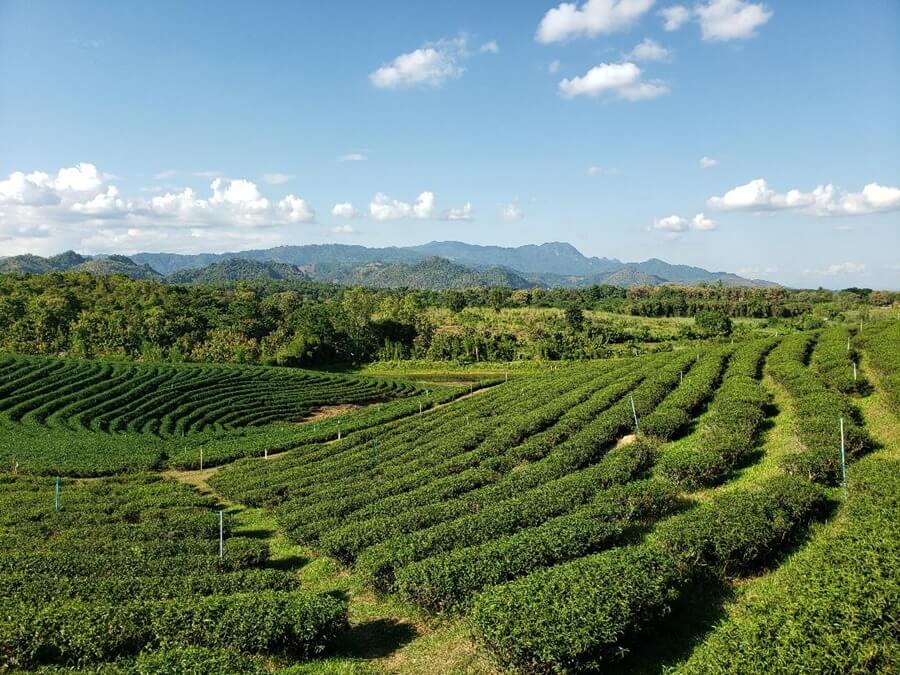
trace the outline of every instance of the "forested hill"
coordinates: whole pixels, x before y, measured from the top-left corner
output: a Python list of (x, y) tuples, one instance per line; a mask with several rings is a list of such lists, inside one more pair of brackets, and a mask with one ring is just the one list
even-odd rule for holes
[[(414, 266), (430, 258), (439, 257), (471, 270), (504, 269), (529, 280), (532, 286), (557, 287), (580, 287), (606, 283), (628, 287), (638, 285), (718, 283), (729, 286), (764, 287), (777, 285), (770, 282), (745, 278), (726, 272), (712, 272), (698, 267), (671, 264), (658, 259), (630, 263), (611, 258), (585, 256), (570, 244), (559, 242), (514, 247), (484, 246), (452, 241), (406, 247), (369, 248), (364, 246), (335, 244), (291, 246), (217, 254), (184, 255), (163, 253), (138, 253), (131, 257), (135, 262), (145, 264), (165, 275), (184, 269), (201, 267), (231, 258), (281, 262), (301, 267), (312, 279), (335, 280), (336, 269), (346, 273), (347, 269), (366, 266), (372, 263)], [(416, 286), (398, 279), (397, 285)], [(369, 271), (358, 274), (364, 277)]]
[(550, 243), (509, 248), (467, 244), (459, 242), (433, 242), (420, 246), (401, 248), (372, 248), (334, 244), (324, 245), (289, 246), (221, 254), (194, 254), (140, 253), (127, 258), (123, 256), (82, 256), (71, 251), (49, 258), (25, 255), (0, 260), (0, 272), (44, 273), (58, 271), (88, 271), (100, 274), (120, 273), (133, 278), (165, 278), (174, 283), (213, 283), (258, 280), (308, 280), (361, 286), (429, 289), (504, 286), (512, 288), (580, 288), (604, 284), (627, 288), (637, 286), (720, 284), (729, 287), (772, 287), (778, 284), (745, 278), (726, 272), (712, 272), (698, 267), (671, 264), (658, 259), (629, 263), (607, 258), (586, 257), (568, 243)]

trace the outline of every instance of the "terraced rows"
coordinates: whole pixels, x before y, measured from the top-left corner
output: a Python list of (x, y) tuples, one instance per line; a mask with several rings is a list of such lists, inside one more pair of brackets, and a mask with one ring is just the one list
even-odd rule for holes
[[(778, 559), (785, 547), (826, 511), (827, 494), (821, 484), (835, 484), (838, 453), (837, 416), (846, 417), (851, 461), (873, 447), (850, 397), (863, 389), (849, 385), (846, 373), (856, 355), (846, 349), (847, 330), (836, 326), (825, 331), (707, 348), (700, 353), (672, 352), (515, 381), (425, 414), (377, 426), (341, 443), (310, 443), (274, 461), (243, 460), (217, 473), (211, 484), (231, 499), (273, 508), (289, 536), (353, 566), (377, 590), (397, 593), (431, 611), (468, 611), (482, 642), (505, 662), (526, 671), (553, 672), (596, 667), (621, 658), (644, 629), (668, 613), (690, 587), (720, 585), (725, 579), (755, 573)], [(757, 445), (773, 401), (761, 380), (764, 369), (787, 390), (796, 414), (801, 451), (785, 457), (774, 470), (729, 489), (692, 497), (692, 491), (726, 485), (742, 468), (759, 460)]]
[(262, 672), (262, 660), (288, 653), (298, 658), (317, 654), (348, 626), (346, 602), (331, 596), (303, 591), (295, 573), (268, 565), (268, 542), (231, 533), (230, 520), (224, 521), (224, 556), (218, 556), (219, 515), (215, 501), (185, 486), (146, 473), (89, 482), (63, 481), (60, 511), (53, 510), (53, 482), (47, 479), (7, 475), (0, 477), (0, 671), (60, 666), (88, 671), (116, 661), (115, 672), (221, 672), (222, 664), (231, 672)]
[(359, 403), (411, 395), (416, 389), (408, 383), (277, 368), (182, 365), (142, 365), (6, 355), (0, 358), (0, 415), (8, 422), (54, 430), (141, 434), (167, 438), (261, 426), (272, 422), (301, 420), (316, 406), (344, 403)]

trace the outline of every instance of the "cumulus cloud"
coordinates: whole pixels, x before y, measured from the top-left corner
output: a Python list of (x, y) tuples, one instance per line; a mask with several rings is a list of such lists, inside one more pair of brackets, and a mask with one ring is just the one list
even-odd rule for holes
[(637, 61), (662, 61), (666, 59), (670, 56), (669, 50), (651, 39), (645, 38), (642, 42), (635, 46), (625, 57)]
[(495, 54), (499, 53), (500, 49), (498, 43), (494, 40), (489, 41), (489, 42), (482, 44), (478, 51), (481, 53), (490, 53)]
[(523, 219), (524, 213), (520, 206), (516, 202), (511, 202), (501, 207), (501, 217), (504, 222), (511, 223), (517, 222)]
[(269, 234), (244, 235), (241, 230), (270, 230), (276, 226), (313, 222), (316, 214), (307, 201), (293, 194), (274, 201), (262, 194), (256, 184), (251, 180), (217, 178), (211, 182), (209, 195), (201, 196), (191, 188), (155, 194), (151, 197), (125, 197), (116, 186), (109, 183), (111, 177), (89, 163), (81, 163), (75, 166), (62, 168), (54, 175), (40, 171), (28, 173), (16, 171), (0, 182), (0, 238), (5, 252), (20, 250), (47, 251), (40, 238), (53, 238), (57, 247), (74, 247), (86, 250), (91, 247), (124, 249), (127, 243), (157, 246), (171, 241), (174, 249), (183, 246), (188, 238), (197, 239), (205, 231), (216, 230), (215, 244), (223, 245), (229, 241), (262, 244), (277, 241), (277, 235)]
[(449, 209), (446, 218), (447, 220), (456, 221), (469, 221), (474, 219), (474, 210), (471, 202), (467, 202), (461, 207)]
[(699, 161), (700, 167), (704, 169), (713, 168), (719, 164), (718, 160), (707, 156), (703, 156)]
[(358, 217), (361, 215), (353, 206), (350, 202), (336, 203), (331, 212), (333, 216), (349, 219)]
[(418, 49), (402, 54), (370, 73), (369, 78), (371, 83), (378, 88), (391, 89), (398, 89), (418, 87), (440, 87), (449, 80), (460, 77), (464, 71), (462, 62), (469, 57), (466, 36), (461, 36), (429, 43)]
[(702, 213), (698, 213), (691, 220), (678, 215), (672, 215), (656, 219), (653, 224), (654, 229), (661, 230), (673, 234), (678, 234), (693, 230), (694, 231), (708, 231), (716, 229), (717, 224)]
[(760, 3), (753, 3), (742, 0), (711, 0), (707, 3), (698, 5), (695, 11), (700, 23), (703, 40), (724, 41), (735, 39), (747, 39), (755, 36), (756, 29), (768, 22), (773, 14), (766, 6)]
[(379, 191), (369, 204), (369, 212), (373, 219), (380, 221), (387, 221), (408, 218), (426, 219), (435, 217), (435, 197), (433, 192), (427, 191), (421, 193), (413, 203), (405, 202), (391, 198)]
[(659, 81), (642, 81), (642, 70), (632, 62), (623, 63), (603, 63), (592, 68), (583, 76), (563, 79), (558, 86), (560, 95), (566, 98), (573, 98), (577, 96), (597, 97), (606, 95), (632, 101), (655, 98), (669, 92), (668, 87)]
[(663, 9), (658, 13), (664, 18), (664, 29), (669, 32), (676, 31), (691, 19), (691, 11), (687, 8), (681, 5), (674, 5)]
[(280, 185), (288, 182), (292, 180), (295, 176), (282, 173), (267, 173), (262, 176), (262, 180), (266, 183), (272, 185)]
[(607, 34), (628, 29), (650, 9), (655, 0), (588, 0), (579, 6), (574, 3), (565, 2), (546, 12), (540, 23), (535, 36), (536, 41), (546, 44), (563, 41), (577, 37), (592, 37), (602, 34)]
[(861, 192), (842, 192), (832, 184), (820, 185), (808, 193), (794, 188), (783, 193), (772, 190), (764, 178), (758, 178), (730, 190), (721, 196), (714, 196), (707, 200), (707, 205), (711, 208), (724, 211), (761, 211), (798, 210), (818, 216), (839, 215), (848, 216), (900, 210), (900, 188), (881, 185), (873, 182), (866, 185)]

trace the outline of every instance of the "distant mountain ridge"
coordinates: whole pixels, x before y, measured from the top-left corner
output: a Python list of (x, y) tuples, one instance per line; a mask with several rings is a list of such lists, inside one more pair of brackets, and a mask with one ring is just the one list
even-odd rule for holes
[(210, 283), (260, 279), (325, 281), (339, 284), (381, 287), (405, 287), (427, 289), (503, 285), (515, 288), (542, 287), (581, 287), (597, 284), (608, 284), (623, 287), (670, 284), (690, 285), (720, 283), (727, 286), (769, 287), (778, 285), (768, 281), (744, 278), (729, 272), (712, 272), (695, 266), (672, 264), (655, 258), (640, 262), (623, 262), (614, 258), (586, 257), (569, 243), (556, 242), (516, 247), (482, 246), (453, 241), (445, 241), (407, 247), (370, 248), (358, 245), (326, 244), (290, 246), (216, 254), (139, 253), (127, 258), (123, 256), (81, 256), (71, 251), (49, 258), (27, 255), (0, 259), (0, 271), (29, 272), (38, 273), (97, 267), (96, 273), (123, 273), (136, 278), (165, 278), (172, 283)]

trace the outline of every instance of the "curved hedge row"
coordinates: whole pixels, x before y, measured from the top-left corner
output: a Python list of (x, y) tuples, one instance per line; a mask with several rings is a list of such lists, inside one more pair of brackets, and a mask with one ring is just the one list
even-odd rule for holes
[(820, 334), (810, 360), (810, 366), (815, 370), (819, 377), (827, 386), (844, 394), (865, 394), (869, 389), (869, 384), (857, 369), (857, 375), (854, 379), (854, 364), (858, 364), (858, 354), (851, 344), (851, 332), (846, 326), (836, 325), (825, 329)]
[(0, 623), (0, 654), (4, 663), (17, 668), (28, 668), (47, 663), (82, 665), (112, 661), (148, 648), (195, 647), (225, 648), (245, 653), (288, 653), (305, 657), (317, 654), (347, 627), (346, 602), (328, 595), (299, 592), (269, 592), (180, 599), (176, 601), (138, 602), (115, 604), (74, 600), (36, 608), (22, 604), (4, 606), (4, 621)]
[(679, 671), (687, 673), (729, 672), (826, 672), (833, 673), (892, 672), (900, 659), (900, 626), (895, 615), (900, 603), (900, 583), (896, 580), (900, 562), (900, 461), (867, 457), (851, 469), (852, 489), (835, 523), (819, 531), (815, 539), (768, 578), (762, 580), (709, 635)]
[(806, 363), (815, 342), (815, 336), (801, 333), (787, 336), (771, 354), (767, 364), (773, 378), (786, 389), (791, 398), (796, 418), (796, 432), (804, 447), (802, 452), (789, 455), (782, 460), (782, 467), (789, 473), (806, 476), (812, 480), (833, 484), (839, 481), (841, 472), (839, 418), (844, 417), (847, 461), (852, 461), (872, 448), (873, 443), (862, 424), (859, 412), (848, 397), (828, 387)]
[(601, 666), (622, 656), (623, 640), (633, 636), (651, 621), (665, 614), (688, 581), (705, 578), (703, 573), (730, 574), (746, 572), (767, 561), (790, 537), (795, 535), (824, 505), (824, 493), (807, 481), (796, 477), (779, 477), (754, 490), (734, 491), (663, 523), (651, 541), (638, 546), (618, 548), (547, 569), (486, 591), (474, 603), (471, 619), (481, 640), (504, 661), (527, 671), (558, 672)]
[(716, 393), (705, 417), (695, 443), (669, 448), (658, 462), (658, 471), (674, 484), (690, 490), (715, 484), (724, 480), (731, 470), (747, 459), (753, 448), (758, 434), (765, 420), (767, 406), (770, 402), (770, 396), (756, 378), (765, 355), (775, 345), (771, 340), (751, 342), (738, 348), (733, 355), (720, 387)]
[(443, 611), (467, 602), (472, 595), (488, 586), (505, 582), (538, 569), (581, 557), (619, 543), (627, 527), (648, 519), (655, 519), (675, 509), (679, 503), (675, 489), (660, 481), (639, 480), (602, 491), (587, 505), (571, 513), (553, 518), (538, 526), (521, 530), (511, 535), (479, 545), (461, 548), (402, 567), (397, 572), (397, 588), (401, 595), (428, 609)]
[(860, 336), (868, 361), (879, 376), (879, 383), (891, 403), (892, 409), (897, 417), (900, 418), (900, 348), (900, 321), (893, 321), (878, 325), (867, 327), (865, 332)]

